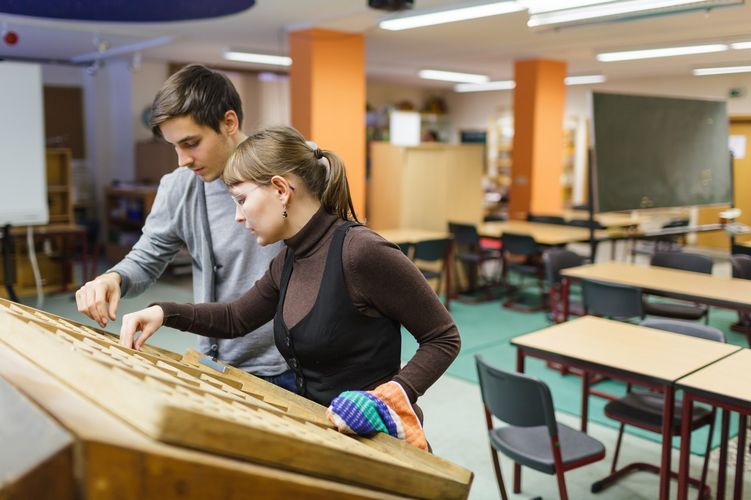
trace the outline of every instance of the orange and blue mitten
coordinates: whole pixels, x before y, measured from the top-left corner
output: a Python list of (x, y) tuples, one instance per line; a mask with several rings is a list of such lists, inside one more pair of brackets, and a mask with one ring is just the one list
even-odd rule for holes
[(403, 388), (396, 382), (388, 382), (377, 387), (372, 391), (346, 391), (333, 399), (327, 411), (327, 416), (340, 432), (366, 436), (379, 432), (383, 432), (405, 441), (424, 450), (428, 450), (426, 439), (421, 425), (411, 405)]

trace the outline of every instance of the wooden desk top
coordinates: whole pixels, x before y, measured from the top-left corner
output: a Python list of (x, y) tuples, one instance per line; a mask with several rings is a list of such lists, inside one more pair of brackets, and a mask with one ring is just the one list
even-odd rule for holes
[[(75, 224), (58, 223), (56, 224), (38, 225), (32, 226), (34, 235), (48, 235), (50, 236), (55, 235), (74, 234), (72, 233), (80, 234), (85, 233), (86, 229), (84, 226)], [(17, 226), (11, 228), (11, 235), (14, 237), (25, 237), (27, 233), (27, 226)]]
[(654, 291), (682, 297), (692, 297), (735, 306), (751, 306), (751, 280), (735, 279), (679, 270), (650, 266), (645, 266), (620, 262), (606, 262), (566, 269), (561, 271), (562, 276), (584, 279), (590, 279), (639, 287), (647, 291)]
[[(533, 237), (538, 244), (547, 245), (561, 245), (574, 242), (589, 240), (589, 229), (580, 227), (532, 222), (522, 221), (503, 221), (501, 222), (490, 222), (484, 223), (478, 226), (478, 231), (482, 236), (491, 237), (498, 237), (504, 232), (529, 235)], [(598, 239), (607, 237), (607, 232), (603, 230), (596, 230), (594, 236)]]
[(648, 377), (665, 382), (672, 382), (741, 348), (737, 346), (701, 339), (611, 320), (589, 316), (579, 318), (512, 339), (512, 345), (540, 351)]
[[(645, 220), (645, 216), (632, 213), (613, 212), (594, 213), (594, 219), (605, 227), (625, 227), (638, 225)], [(577, 210), (569, 209), (562, 211), (561, 216), (567, 220), (587, 220), (590, 214), (584, 210)]]
[(748, 380), (751, 376), (751, 349), (741, 349), (731, 355), (679, 380), (677, 385), (681, 388), (687, 388), (702, 392), (723, 396), (741, 402), (751, 403), (751, 384)]
[(387, 229), (375, 231), (385, 239), (393, 243), (416, 243), (420, 241), (425, 241), (443, 239), (449, 239), (453, 238), (451, 234), (447, 232), (435, 231), (407, 228), (402, 228), (398, 229)]

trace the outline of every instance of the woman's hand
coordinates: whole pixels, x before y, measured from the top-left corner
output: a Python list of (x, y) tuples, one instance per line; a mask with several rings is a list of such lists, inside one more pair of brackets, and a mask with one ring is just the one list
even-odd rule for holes
[[(150, 337), (162, 326), (164, 319), (164, 314), (162, 308), (158, 306), (152, 306), (135, 312), (123, 315), (122, 326), (120, 332), (120, 345), (129, 348), (140, 350), (145, 342)], [(135, 333), (141, 332), (134, 344)]]

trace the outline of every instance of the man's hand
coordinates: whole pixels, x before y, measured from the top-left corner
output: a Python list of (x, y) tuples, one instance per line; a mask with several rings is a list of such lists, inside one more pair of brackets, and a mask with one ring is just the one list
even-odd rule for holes
[[(164, 314), (162, 308), (158, 306), (152, 306), (145, 309), (124, 315), (120, 335), (120, 345), (129, 348), (140, 350), (147, 339), (156, 332), (157, 329), (162, 326), (164, 319)], [(137, 331), (141, 331), (140, 335), (134, 345), (134, 337)]]
[(83, 285), (75, 294), (78, 311), (88, 316), (97, 322), (101, 327), (105, 328), (109, 320), (115, 320), (121, 294), (120, 288), (121, 278), (118, 273), (112, 272), (99, 276)]

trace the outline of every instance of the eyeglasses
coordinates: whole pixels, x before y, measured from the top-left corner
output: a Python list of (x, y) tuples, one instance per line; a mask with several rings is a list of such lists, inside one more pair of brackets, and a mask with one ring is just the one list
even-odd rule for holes
[(245, 193), (238, 195), (231, 195), (231, 197), (237, 206), (241, 208), (243, 206), (247, 196), (251, 193), (257, 189), (261, 187), (261, 186), (262, 185), (258, 184), (251, 189)]

